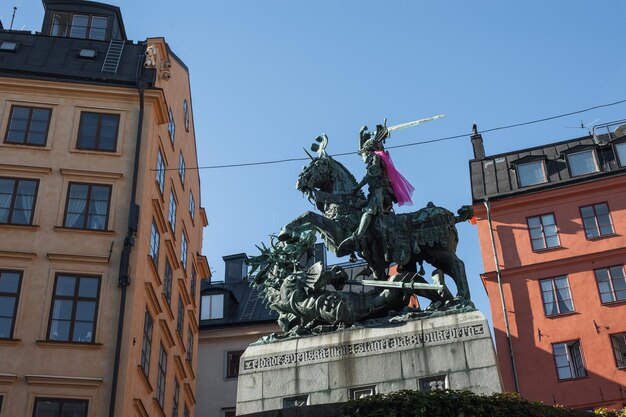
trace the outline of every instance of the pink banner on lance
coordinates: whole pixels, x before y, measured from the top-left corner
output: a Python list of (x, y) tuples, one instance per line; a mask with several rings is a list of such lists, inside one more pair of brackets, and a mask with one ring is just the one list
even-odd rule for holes
[(413, 203), (411, 199), (412, 194), (415, 189), (405, 177), (397, 171), (388, 152), (386, 151), (375, 151), (373, 152), (382, 159), (385, 165), (390, 182), (394, 192), (395, 197), (399, 206), (408, 205), (412, 205)]

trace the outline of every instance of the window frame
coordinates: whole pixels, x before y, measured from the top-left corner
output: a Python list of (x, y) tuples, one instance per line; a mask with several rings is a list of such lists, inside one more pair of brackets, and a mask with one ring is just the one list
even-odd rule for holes
[(172, 291), (173, 281), (173, 270), (169, 261), (168, 257), (166, 255), (165, 259), (165, 263), (163, 279), (163, 293), (169, 305), (171, 306)]
[[(588, 148), (590, 149), (579, 150), (581, 151), (567, 153), (566, 156), (568, 171), (571, 177), (573, 178), (600, 172), (600, 167), (597, 154), (594, 148)], [(572, 168), (573, 164), (570, 161), (570, 157), (577, 155), (585, 154), (586, 153), (591, 153), (593, 162), (595, 166), (595, 170), (588, 172), (576, 174), (573, 173)]]
[[(81, 39), (101, 41), (105, 41), (109, 40), (109, 16), (105, 15), (97, 14), (65, 12), (57, 11), (52, 16), (49, 35), (56, 37), (62, 37), (76, 39)], [(102, 39), (98, 37), (92, 37), (92, 21), (94, 17), (99, 18), (103, 18), (107, 21), (104, 30), (104, 35)], [(53, 34), (56, 25), (54, 20), (57, 15), (62, 16), (69, 16), (68, 25), (63, 34)], [(88, 19), (86, 26), (74, 25), (74, 16), (86, 16)], [(75, 26), (85, 29), (85, 37), (72, 36), (72, 28)], [(102, 30), (100, 27), (95, 29)]]
[(181, 297), (179, 293), (178, 299), (177, 314), (177, 319), (176, 330), (182, 340), (184, 328), (184, 317), (185, 305), (184, 305)]
[(180, 386), (178, 381), (176, 377), (174, 377), (174, 387), (172, 403), (172, 411), (171, 416), (174, 417), (178, 417), (179, 406), (180, 394)]
[[(553, 360), (555, 365), (555, 369), (558, 382), (570, 381), (589, 377), (586, 367), (580, 339), (551, 343)], [(568, 360), (569, 370), (573, 376), (569, 378), (561, 378), (559, 372), (559, 368), (564, 368), (563, 366), (558, 367), (557, 356), (555, 352), (555, 346), (564, 344), (566, 351), (566, 357)], [(578, 347), (578, 354), (581, 362), (580, 366), (585, 374), (582, 375), (578, 375), (579, 371), (576, 364), (573, 363), (572, 354), (570, 350), (575, 347)]]
[[(100, 295), (102, 284), (102, 276), (98, 275), (69, 273), (56, 272), (52, 290), (52, 295), (50, 307), (50, 313), (48, 317), (48, 323), (47, 327), (46, 340), (52, 342), (80, 343), (81, 344), (96, 344), (97, 327), (99, 310)], [(94, 312), (92, 326), (92, 334), (91, 341), (84, 341), (74, 340), (74, 331), (77, 320), (76, 318), (77, 306), (79, 302), (85, 302), (88, 301), (94, 301)], [(56, 300), (64, 300), (72, 302), (72, 306), (70, 322), (70, 326), (68, 330), (68, 340), (56, 339), (52, 339), (50, 334), (52, 330), (53, 317)], [(87, 297), (79, 295), (80, 286), (80, 282), (82, 278), (96, 279), (98, 283), (95, 297)], [(57, 286), (60, 277), (70, 277), (75, 279), (74, 288), (74, 294), (71, 296), (57, 294)]]
[(184, 124), (186, 132), (189, 132), (190, 122), (189, 116), (189, 112), (188, 103), (186, 99), (185, 99), (183, 103), (184, 120)]
[(145, 310), (142, 342), (140, 358), (140, 367), (142, 370), (147, 380), (149, 375), (151, 356), (152, 335), (153, 335), (154, 320), (151, 315), (147, 308)]
[[(554, 249), (561, 248), (561, 243), (559, 233), (559, 229), (554, 212), (550, 212), (527, 217), (526, 222), (528, 229), (529, 238), (533, 252), (541, 252)], [(549, 216), (551, 215), (554, 223), (553, 224), (556, 230), (555, 235), (558, 241), (558, 244), (554, 246), (548, 246), (547, 238), (545, 232), (545, 226), (543, 222), (543, 216)], [(545, 247), (541, 248), (536, 248), (533, 242), (534, 240), (531, 231), (531, 226), (529, 220), (535, 218), (539, 219), (541, 229), (541, 233)]]
[(176, 217), (178, 202), (177, 204), (177, 199), (174, 193), (173, 186), (170, 190), (170, 194), (168, 208), (168, 223), (170, 226), (172, 233), (175, 233), (176, 227)]
[(160, 232), (155, 220), (153, 219), (150, 233), (149, 250), (148, 255), (152, 260), (154, 266), (158, 269), (158, 264), (160, 248)]
[[(39, 179), (29, 178), (5, 177), (0, 176), (0, 180), (10, 180), (14, 181), (9, 210), (6, 223), (0, 221), (0, 225), (17, 225), (28, 226), (33, 224), (35, 209), (37, 202), (38, 193), (39, 189), (40, 181)], [(14, 223), (12, 220), (14, 214), (17, 197), (17, 192), (21, 181), (31, 182), (35, 183), (35, 193), (34, 193), (32, 206), (30, 209), (30, 218), (28, 223)]]
[[(539, 284), (539, 291), (541, 292), (542, 302), (544, 310), (545, 317), (553, 317), (571, 314), (576, 312), (574, 303), (573, 298), (571, 293), (571, 289), (567, 275), (560, 276), (542, 279), (538, 280)], [(564, 278), (567, 285), (567, 291), (570, 298), (562, 300), (564, 302), (570, 301), (571, 307), (571, 311), (562, 312), (559, 303), (558, 295), (556, 284), (556, 280)], [(549, 314), (547, 310), (547, 304), (546, 300), (544, 296), (545, 292), (542, 285), (543, 282), (548, 282), (548, 280), (551, 284), (551, 290), (553, 301), (548, 304), (554, 304), (558, 312), (553, 314)]]
[(193, 194), (193, 193), (190, 189), (189, 198), (189, 211), (192, 222), (195, 221), (195, 200)]
[[(102, 152), (111, 153), (116, 153), (118, 147), (120, 123), (121, 119), (120, 114), (116, 113), (107, 113), (88, 111), (80, 111), (78, 130), (77, 132), (76, 145), (75, 144), (77, 150)], [(115, 135), (113, 149), (100, 149), (100, 141), (102, 125), (102, 120), (103, 116), (114, 116), (116, 119)], [(98, 117), (94, 142), (94, 147), (81, 146), (81, 134), (84, 121), (83, 117), (88, 114), (91, 115), (97, 115)]]
[[(25, 106), (13, 104), (11, 106), (3, 143), (10, 145), (26, 146), (45, 147), (47, 146), (53, 108), (29, 106)], [(31, 128), (33, 110), (48, 110), (48, 116), (45, 133), (44, 134), (44, 144), (38, 144), (28, 143), (28, 138)], [(14, 111), (17, 108), (27, 109), (29, 110), (26, 128), (24, 132), (23, 142), (13, 142), (8, 140), (10, 130), (13, 119)]]
[[(613, 265), (594, 269), (594, 276), (598, 290), (598, 294), (602, 305), (608, 305), (616, 303), (621, 303), (626, 301), (626, 296), (618, 300), (617, 295), (615, 288), (614, 281), (611, 271), (612, 268), (621, 268), (622, 272), (622, 276), (626, 282), (626, 266), (617, 264), (619, 265)], [(608, 281), (610, 289), (610, 292), (602, 292), (600, 286), (598, 278), (598, 271), (602, 270), (606, 270), (609, 278)], [(613, 300), (609, 301), (602, 301), (602, 294), (611, 294)]]
[[(225, 294), (221, 293), (216, 293), (212, 294), (205, 294), (201, 295), (200, 310), (200, 320), (216, 320), (223, 319), (225, 315), (224, 313), (225, 307)], [(213, 307), (212, 308), (213, 302), (213, 297), (221, 297), (222, 301), (222, 308), (220, 317), (213, 317), (212, 313)], [(208, 313), (209, 311), (208, 317), (203, 317), (204, 310), (202, 307), (202, 300), (204, 297), (208, 297), (210, 301), (209, 300), (208, 307)]]
[[(108, 231), (109, 229), (110, 216), (113, 188), (112, 184), (94, 183), (89, 183), (74, 181), (69, 181), (67, 187), (67, 192), (65, 204), (65, 208), (63, 214), (63, 227), (68, 229), (100, 231)], [(108, 197), (106, 214), (104, 224), (104, 228), (100, 229), (87, 227), (89, 223), (89, 216), (92, 191), (93, 187), (103, 187), (108, 188)], [(75, 227), (67, 225), (68, 210), (71, 193), (71, 189), (73, 185), (80, 186), (87, 186), (88, 188), (87, 194), (85, 197), (86, 204), (84, 210), (80, 213), (84, 216), (83, 227)]]
[(193, 334), (192, 330), (190, 326), (188, 326), (187, 341), (186, 348), (186, 355), (185, 359), (192, 367), (193, 369), (193, 351), (194, 347)]
[(37, 408), (38, 402), (59, 402), (59, 408), (57, 417), (61, 417), (63, 414), (63, 405), (66, 403), (85, 404), (85, 412), (84, 417), (87, 417), (89, 414), (89, 400), (83, 399), (62, 398), (50, 397), (35, 397), (33, 405), (33, 417), (37, 417)]
[(162, 410), (164, 409), (166, 384), (168, 355), (166, 350), (162, 343), (160, 343), (157, 377), (157, 382), (155, 392), (155, 397), (160, 406)]
[[(614, 356), (617, 369), (626, 369), (626, 332), (619, 332), (617, 333), (613, 333), (609, 335)], [(615, 340), (618, 336), (622, 338), (624, 350), (620, 346), (616, 346)], [(618, 350), (622, 357), (620, 361), (617, 355)]]
[(181, 246), (180, 261), (182, 265), (184, 271), (187, 271), (188, 249), (188, 239), (184, 230), (183, 230), (181, 234)]
[(182, 151), (180, 151), (179, 156), (179, 171), (178, 169), (180, 179), (183, 186), (184, 187), (185, 182), (186, 166), (184, 158)]
[(162, 153), (160, 147), (157, 154), (156, 173), (155, 180), (161, 195), (163, 195), (164, 191), (165, 173), (165, 161)]
[(172, 110), (170, 106), (168, 113), (168, 126), (167, 124), (168, 135), (170, 136), (170, 140), (172, 144), (173, 145), (175, 141), (175, 123)]
[[(518, 183), (518, 188), (523, 188), (541, 184), (547, 183), (548, 179), (547, 170), (545, 165), (545, 161), (543, 160), (539, 160), (522, 163), (516, 164), (516, 171)], [(529, 166), (535, 164), (540, 164), (542, 175), (543, 173), (543, 181), (537, 182), (530, 184), (523, 184), (522, 177), (520, 169), (523, 166)]]
[[(616, 235), (613, 220), (612, 222), (611, 212), (607, 201), (593, 204), (579, 207), (579, 211), (581, 218), (582, 224), (587, 240), (595, 240), (610, 236)], [(597, 212), (596, 207), (602, 205), (606, 205), (607, 215), (611, 228), (611, 232), (603, 234), (601, 230), (601, 226), (599, 225)], [(594, 219), (596, 228), (598, 235), (590, 237), (585, 223), (585, 219), (590, 219), (592, 218)], [(592, 208), (594, 215), (593, 217), (584, 217), (583, 213), (583, 209), (587, 208)]]
[[(225, 351), (225, 362), (224, 379), (237, 379), (239, 374), (239, 365), (241, 357), (246, 350), (234, 350), (232, 351)], [(237, 359), (236, 365), (233, 361), (234, 358), (238, 358)]]
[(197, 280), (197, 272), (195, 267), (192, 263), (192, 268), (190, 280), (190, 296), (192, 300), (194, 305), (197, 303), (196, 298), (197, 288), (196, 290)]
[[(623, 141), (619, 143), (616, 143), (613, 145), (614, 149), (614, 153), (619, 166), (622, 167), (626, 167), (626, 141)], [(623, 153), (624, 158), (622, 159), (621, 157)]]
[(4, 273), (13, 273), (18, 274), (18, 282), (17, 289), (15, 293), (4, 292), (0, 291), (0, 297), (14, 297), (15, 299), (13, 310), (11, 318), (11, 325), (9, 331), (9, 337), (4, 337), (0, 336), (0, 340), (12, 340), (14, 337), (16, 318), (17, 320), (17, 314), (20, 297), (22, 281), (23, 281), (23, 271), (20, 270), (2, 269), (0, 271), (0, 281)]

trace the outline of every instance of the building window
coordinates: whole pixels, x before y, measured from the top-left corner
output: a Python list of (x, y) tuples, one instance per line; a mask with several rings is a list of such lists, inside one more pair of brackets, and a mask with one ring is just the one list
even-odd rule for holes
[(349, 400), (356, 400), (371, 396), (376, 394), (376, 388), (375, 384), (370, 386), (367, 386), (352, 388), (349, 389)]
[(184, 317), (184, 305), (182, 301), (182, 299), (179, 295), (178, 300), (177, 321), (177, 325), (176, 329), (182, 339), (183, 335)]
[(519, 183), (520, 187), (524, 187), (538, 184), (547, 182), (545, 167), (543, 161), (533, 161), (535, 162), (526, 163), (517, 165), (517, 171)]
[(21, 284), (21, 272), (15, 271), (0, 270), (0, 339), (9, 339), (13, 337), (15, 318), (17, 313), (17, 309)]
[(619, 333), (610, 335), (615, 357), (618, 368), (626, 367), (626, 333)]
[(245, 351), (242, 350), (238, 351), (231, 351), (227, 352), (226, 365), (226, 378), (237, 378), (239, 374), (239, 368), (240, 358)]
[(448, 388), (448, 380), (446, 375), (439, 375), (435, 376), (423, 378), (419, 378), (419, 387), (420, 391), (427, 391), (444, 390)]
[(221, 417), (236, 417), (236, 408), (232, 408), (224, 408), (220, 411), (222, 412)]
[(64, 274), (57, 274), (54, 287), (48, 334), (48, 340), (93, 343), (95, 338), (95, 331), (98, 306), (98, 299), (100, 284), (100, 277)]
[(605, 303), (617, 301), (626, 300), (626, 280), (623, 266), (614, 266), (612, 267), (599, 269), (595, 270), (595, 276), (598, 285), (602, 303)]
[(172, 411), (171, 416), (174, 417), (178, 417), (179, 401), (179, 396), (180, 396), (179, 392), (180, 390), (178, 381), (175, 378), (175, 383), (173, 396), (172, 407)]
[(582, 357), (581, 345), (579, 340), (561, 343), (552, 344), (554, 358), (557, 370), (557, 375), (559, 380), (565, 380), (582, 378), (587, 376)]
[(180, 259), (183, 269), (186, 270), (187, 268), (187, 257), (188, 245), (186, 236), (184, 232), (184, 230), (181, 234), (181, 250)]
[(160, 149), (159, 148), (157, 156), (156, 177), (156, 181), (159, 187), (159, 190), (161, 194), (162, 195), (164, 191), (164, 187), (165, 167), (164, 160)]
[(540, 280), (540, 283), (545, 314), (549, 316), (573, 312), (574, 310), (567, 277), (560, 277)]
[(163, 291), (165, 296), (168, 303), (171, 304), (172, 282), (172, 269), (169, 261), (166, 256), (164, 275), (163, 286)]
[(107, 17), (103, 16), (96, 16), (66, 13), (55, 13), (53, 17), (53, 22), (51, 32), (51, 36), (68, 37), (84, 39), (102, 40), (106, 40), (106, 32), (108, 21)]
[(172, 191), (170, 191), (169, 206), (168, 221), (173, 232), (175, 231), (176, 217), (176, 212), (177, 206), (176, 201), (174, 195)]
[(573, 177), (578, 176), (595, 172), (598, 172), (598, 166), (596, 158), (595, 153), (592, 149), (585, 151), (567, 154), (567, 159), (570, 173)]
[(153, 219), (151, 231), (150, 245), (149, 250), (149, 255), (152, 259), (154, 266), (158, 267), (159, 248), (160, 242), (160, 235), (156, 224)]
[(618, 157), (619, 164), (622, 168), (626, 166), (626, 142), (624, 142), (615, 145), (615, 149)]
[(190, 283), (190, 290), (191, 298), (193, 301), (193, 303), (196, 303), (196, 291), (197, 275), (195, 267), (192, 264), (192, 269)]
[(179, 174), (181, 181), (181, 182), (184, 186), (185, 178), (185, 173), (186, 169), (185, 167), (185, 163), (182, 152), (180, 152), (179, 157)]
[(81, 112), (80, 123), (77, 144), (77, 148), (84, 150), (92, 150), (112, 152), (116, 151), (119, 121), (120, 117), (118, 114), (113, 114), (86, 112)]
[(72, 228), (96, 230), (106, 230), (108, 222), (109, 207), (110, 203), (111, 189), (111, 185), (100, 185), (80, 183), (70, 183), (68, 193), (64, 221), (64, 226), (68, 228)]
[(152, 340), (153, 320), (151, 316), (147, 310), (145, 312), (143, 334), (141, 354), (141, 367), (143, 371), (145, 376), (148, 377), (150, 365), (151, 347)]
[(52, 109), (17, 106), (12, 106), (9, 118), (9, 122), (5, 137), (5, 143), (39, 146), (46, 146), (47, 138)]
[(159, 357), (158, 366), (157, 383), (156, 392), (156, 397), (162, 410), (164, 406), (165, 384), (167, 368), (167, 353), (163, 345), (160, 345)]
[(305, 406), (309, 404), (309, 396), (307, 395), (299, 395), (297, 396), (283, 398), (283, 408), (288, 408), (301, 407)]
[(539, 250), (561, 246), (560, 245), (557, 228), (555, 222), (555, 218), (553, 214), (539, 215), (541, 216), (530, 217), (527, 219), (531, 240), (533, 250)]
[(193, 350), (194, 346), (193, 335), (192, 331), (190, 327), (188, 327), (187, 341), (187, 345), (186, 360), (190, 363), (188, 364), (193, 365)]
[(189, 123), (190, 125), (189, 118), (189, 112), (187, 100), (184, 100), (183, 105), (184, 117), (184, 121), (185, 129), (188, 133), (189, 129)]
[(215, 294), (211, 295), (203, 295), (201, 298), (201, 320), (216, 319), (222, 319), (224, 316), (224, 294)]
[(190, 413), (189, 410), (185, 404), (184, 408), (184, 412), (183, 416), (186, 417), (190, 417)]
[(195, 212), (195, 202), (192, 191), (191, 193), (190, 191), (189, 198), (189, 212), (192, 220), (194, 220)]
[(87, 417), (88, 405), (88, 401), (86, 400), (65, 399), (57, 398), (35, 398), (34, 410), (33, 417)]
[(174, 143), (175, 135), (175, 124), (172, 111), (170, 107), (169, 111), (168, 130), (168, 131), (172, 145)]
[(9, 178), (0, 178), (0, 224), (18, 224), (27, 225), (32, 224), (35, 203), (39, 181), (37, 180), (32, 180)]
[(580, 209), (587, 239), (614, 234), (614, 233), (609, 210), (607, 203), (600, 203), (594, 205), (582, 207)]

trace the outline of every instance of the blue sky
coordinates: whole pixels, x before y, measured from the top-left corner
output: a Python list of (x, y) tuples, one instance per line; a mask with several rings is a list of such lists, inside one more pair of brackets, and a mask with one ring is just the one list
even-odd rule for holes
[[(595, 1), (568, 0), (514, 2), (326, 0), (311, 2), (234, 0), (212, 1), (111, 1), (122, 8), (128, 38), (139, 41), (152, 36), (163, 36), (190, 69), (200, 167), (299, 157), (319, 133), (329, 134), (329, 154), (356, 151), (360, 125), (373, 127), (387, 117), (391, 125), (443, 113), (447, 118), (396, 133), (387, 145), (410, 143), (471, 132), (472, 122), (482, 129), (523, 122), (626, 99), (626, 57), (623, 53), (623, 25), (620, 18), (626, 14), (626, 2), (617, 0)], [(211, 222), (204, 235), (204, 248), (217, 280), (224, 276), (222, 256), (240, 252), (255, 253), (254, 246), (312, 206), (293, 188), (303, 161), (275, 165), (201, 170), (202, 201)], [(453, 210), (471, 202), (468, 161), (473, 157), (469, 137), (390, 151), (398, 168), (415, 186), (415, 210), (430, 201)], [(483, 135), (488, 155), (586, 135), (579, 123), (602, 123), (626, 118), (626, 103), (552, 121)], [(489, 316), (488, 302), (478, 275), (483, 271), (476, 229), (469, 224), (460, 224), (459, 256), (465, 260), (474, 301)], [(7, 0), (0, 7), (1, 20), (8, 27), (13, 5), (19, 6), (13, 27), (39, 31), (44, 10), (39, 0)], [(364, 166), (356, 154), (339, 158), (359, 178), (364, 174)]]

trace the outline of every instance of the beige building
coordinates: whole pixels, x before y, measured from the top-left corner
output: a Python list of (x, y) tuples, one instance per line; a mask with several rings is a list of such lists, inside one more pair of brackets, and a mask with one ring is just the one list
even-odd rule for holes
[(202, 229), (208, 223), (200, 202), (200, 181), (196, 170), (184, 170), (197, 165), (188, 69), (160, 37), (136, 43), (127, 40), (120, 10), (115, 6), (79, 0), (43, 0), (45, 15), (40, 33), (0, 30), (0, 272), (0, 417), (111, 416), (191, 416), (196, 412), (196, 353), (200, 279), (210, 277), (208, 265), (201, 253)]

